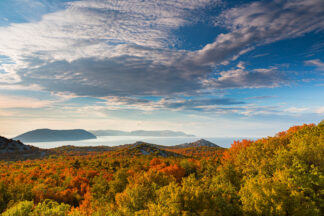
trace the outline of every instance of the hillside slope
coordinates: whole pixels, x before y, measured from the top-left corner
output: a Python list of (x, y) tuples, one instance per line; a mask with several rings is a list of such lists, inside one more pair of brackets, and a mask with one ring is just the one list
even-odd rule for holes
[(0, 136), (0, 160), (17, 160), (30, 159), (39, 158), (45, 156), (48, 152), (48, 150), (41, 149), (33, 146), (23, 144), (22, 142), (10, 139), (5, 138)]
[(3, 137), (0, 136), (0, 153), (4, 154), (5, 153), (11, 153), (22, 152), (31, 150), (31, 147), (26, 145), (25, 145), (19, 141), (17, 141)]
[(153, 144), (140, 141), (137, 141), (137, 142), (133, 144), (116, 147), (116, 154), (127, 155), (135, 156), (146, 155), (156, 156), (167, 157), (182, 157), (184, 156), (177, 153), (169, 151), (165, 149), (162, 149), (161, 146)]

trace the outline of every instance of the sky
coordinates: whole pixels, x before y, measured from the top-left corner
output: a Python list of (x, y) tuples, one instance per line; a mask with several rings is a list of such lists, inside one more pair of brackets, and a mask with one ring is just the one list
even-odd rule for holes
[(134, 130), (174, 130), (207, 137), (250, 137), (271, 136), (294, 125), (306, 123), (318, 123), (324, 119), (324, 0), (229, 1), (215, 0), (95, 0), (0, 0), (0, 135), (11, 137), (30, 130), (40, 128), (63, 129), (81, 128), (91, 130), (99, 129)]

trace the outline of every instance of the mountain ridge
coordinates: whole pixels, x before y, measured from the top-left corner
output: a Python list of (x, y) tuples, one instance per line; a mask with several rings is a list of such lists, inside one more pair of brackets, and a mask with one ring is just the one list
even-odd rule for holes
[(132, 156), (137, 155), (148, 155), (166, 157), (172, 156), (177, 157), (183, 157), (185, 154), (179, 154), (182, 150), (186, 150), (186, 152), (198, 153), (204, 151), (209, 151), (213, 152), (216, 150), (224, 150), (225, 148), (219, 146), (209, 141), (201, 139), (194, 142), (168, 146), (150, 143), (142, 141), (136, 141), (135, 143), (118, 145), (119, 146), (74, 146), (70, 145), (58, 147), (49, 150), (53, 152), (60, 153), (68, 153), (72, 155), (76, 155), (80, 154), (82, 155), (91, 153), (106, 152), (112, 152), (116, 154)]

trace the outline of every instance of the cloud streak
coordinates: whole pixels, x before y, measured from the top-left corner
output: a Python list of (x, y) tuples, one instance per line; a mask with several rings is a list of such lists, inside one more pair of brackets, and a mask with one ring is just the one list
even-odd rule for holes
[(34, 98), (21, 96), (12, 96), (0, 95), (0, 109), (19, 108), (42, 108), (51, 106), (54, 102), (55, 101), (43, 100), (39, 100)]
[(312, 59), (314, 60), (309, 60), (305, 61), (305, 64), (308, 65), (314, 66), (318, 68), (319, 70), (324, 71), (324, 62), (323, 62), (319, 59)]
[(236, 68), (234, 69), (218, 72), (219, 76), (216, 78), (210, 78), (203, 81), (204, 86), (208, 88), (224, 89), (227, 88), (256, 88), (273, 87), (277, 87), (281, 84), (288, 82), (284, 74), (279, 72), (277, 68), (274, 67), (270, 68), (262, 68), (254, 69), (250, 71), (245, 69), (243, 65), (238, 64)]
[(159, 100), (154, 101), (146, 99), (141, 99), (130, 97), (106, 97), (105, 100), (106, 100), (105, 105), (107, 105), (102, 107), (104, 110), (105, 108), (113, 110), (124, 109), (129, 109), (149, 111), (155, 111), (168, 110), (177, 111), (186, 110), (207, 111), (212, 109), (216, 107), (226, 106), (230, 107), (231, 106), (246, 104), (244, 102), (235, 100), (228, 98), (209, 98), (197, 99), (175, 98), (163, 98)]
[(313, 31), (324, 31), (324, 2), (320, 0), (297, 0), (289, 1), (280, 0), (276, 1), (258, 1), (239, 7), (230, 9), (225, 11), (215, 19), (216, 26), (220, 23), (231, 32), (220, 34), (213, 43), (207, 45), (202, 49), (192, 55), (199, 64), (218, 64), (228, 59), (237, 57), (258, 46), (289, 38), (293, 38), (298, 37)]

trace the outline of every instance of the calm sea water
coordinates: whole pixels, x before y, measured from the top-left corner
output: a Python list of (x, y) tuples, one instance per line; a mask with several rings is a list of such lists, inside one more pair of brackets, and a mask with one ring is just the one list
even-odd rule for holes
[(66, 145), (83, 146), (113, 146), (125, 144), (131, 144), (137, 141), (142, 141), (155, 144), (164, 145), (168, 146), (173, 145), (181, 144), (195, 141), (202, 138), (212, 142), (222, 147), (228, 148), (232, 144), (234, 140), (239, 140), (243, 139), (242, 137), (238, 138), (220, 137), (160, 137), (138, 136), (103, 136), (101, 137), (97, 137), (97, 139), (86, 140), (80, 141), (75, 141), (53, 142), (44, 142), (24, 143), (31, 145), (42, 148), (53, 148), (62, 146)]

